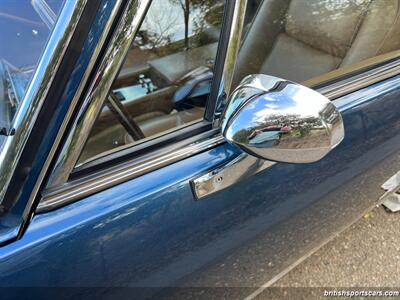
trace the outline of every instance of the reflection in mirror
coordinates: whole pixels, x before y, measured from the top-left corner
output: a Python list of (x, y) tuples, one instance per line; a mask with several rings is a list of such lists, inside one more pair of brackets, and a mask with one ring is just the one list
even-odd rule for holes
[[(322, 95), (306, 87), (274, 77), (265, 75), (252, 75), (245, 78), (233, 94), (229, 105), (224, 114), (222, 126), (223, 134), (227, 140), (238, 146), (244, 151), (257, 157), (275, 161), (298, 163), (314, 162), (322, 158), (341, 142), (344, 136), (343, 122), (340, 114), (332, 103)], [(236, 105), (238, 98), (241, 105)], [(243, 98), (244, 93), (248, 98)]]

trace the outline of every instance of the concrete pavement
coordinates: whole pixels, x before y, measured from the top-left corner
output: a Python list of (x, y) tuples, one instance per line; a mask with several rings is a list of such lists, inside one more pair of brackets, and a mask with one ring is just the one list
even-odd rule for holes
[(400, 287), (400, 213), (389, 213), (380, 205), (339, 235), (274, 284), (274, 287)]

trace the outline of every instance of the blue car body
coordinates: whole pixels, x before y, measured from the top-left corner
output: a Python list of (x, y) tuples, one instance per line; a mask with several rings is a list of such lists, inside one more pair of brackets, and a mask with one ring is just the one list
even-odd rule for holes
[[(81, 52), (73, 60), (68, 81), (59, 83), (63, 88), (58, 94), (61, 100), (45, 127), (41, 128), (33, 165), (28, 177), (18, 184), (19, 200), (10, 213), (0, 218), (0, 238), (4, 242), (0, 250), (0, 287), (58, 288), (72, 287), (77, 289), (66, 290), (65, 297), (128, 296), (134, 293), (136, 297), (159, 297), (166, 287), (243, 287), (243, 297), (258, 287), (274, 279), (349, 225), (379, 202), (384, 192), (380, 186), (400, 169), (400, 76), (395, 76), (333, 100), (344, 118), (345, 138), (342, 143), (320, 161), (308, 164), (279, 163), (222, 191), (196, 202), (191, 185), (191, 180), (236, 158), (242, 152), (232, 144), (224, 143), (138, 177), (134, 178), (48, 212), (33, 213), (26, 218), (24, 211), (41, 169), (46, 162), (54, 141), (91, 56), (106, 21), (113, 7), (113, 1), (103, 0), (96, 13)], [(16, 288), (17, 295), (24, 292)]]

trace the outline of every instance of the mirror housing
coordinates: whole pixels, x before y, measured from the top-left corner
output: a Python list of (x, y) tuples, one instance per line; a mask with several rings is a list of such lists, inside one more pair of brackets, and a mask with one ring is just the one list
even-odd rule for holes
[(246, 76), (232, 94), (228, 105), (224, 112), (221, 122), (222, 133), (228, 142), (237, 146), (247, 153), (260, 158), (278, 162), (297, 163), (308, 163), (320, 160), (341, 142), (344, 137), (344, 130), (343, 121), (340, 113), (331, 101), (319, 93), (307, 87), (279, 78), (266, 75), (259, 74)]

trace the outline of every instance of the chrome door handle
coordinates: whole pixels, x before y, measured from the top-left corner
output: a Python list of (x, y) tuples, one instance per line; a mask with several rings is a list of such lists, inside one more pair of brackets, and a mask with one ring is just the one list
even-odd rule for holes
[(270, 167), (276, 163), (274, 162), (268, 161), (251, 156), (245, 153), (241, 153), (239, 156), (225, 164), (214, 169), (213, 170), (190, 181), (193, 192), (196, 199), (199, 200), (214, 193), (225, 189), (232, 185), (260, 172)]
[(191, 186), (197, 200), (228, 187), (273, 165), (271, 161), (291, 163), (308, 163), (320, 160), (341, 142), (344, 137), (344, 125), (340, 113), (332, 102), (324, 96), (311, 89), (293, 82), (271, 76), (260, 74), (246, 76), (232, 94), (221, 119), (221, 132), (227, 141), (240, 149), (244, 152), (233, 160), (191, 181)]

